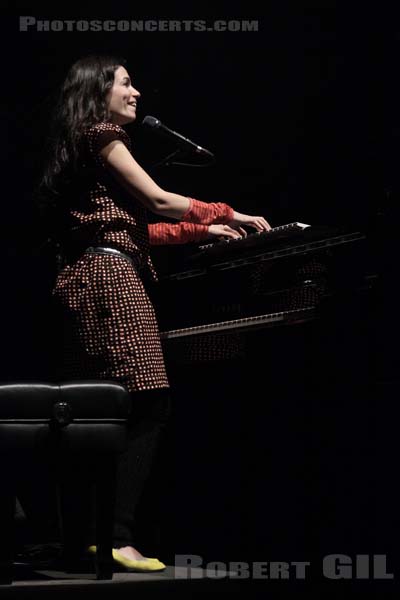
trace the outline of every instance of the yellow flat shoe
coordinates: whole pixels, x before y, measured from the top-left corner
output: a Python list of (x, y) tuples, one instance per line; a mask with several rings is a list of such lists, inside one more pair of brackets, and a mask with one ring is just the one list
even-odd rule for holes
[(113, 558), (115, 562), (130, 571), (137, 572), (148, 572), (161, 571), (166, 569), (166, 565), (160, 561), (156, 558), (145, 558), (136, 560), (130, 559), (120, 554), (117, 549), (113, 549), (112, 552)]
[[(119, 553), (117, 549), (112, 549), (112, 555), (114, 560), (118, 565), (122, 566), (126, 569), (133, 572), (140, 572), (161, 571), (166, 569), (166, 565), (160, 561), (156, 558), (149, 558), (145, 557), (142, 559), (134, 560), (126, 557)], [(87, 548), (88, 553), (93, 555), (96, 554), (97, 549), (98, 548), (94, 545)]]
[[(90, 554), (95, 555), (97, 550), (97, 549), (96, 545), (92, 545), (87, 548), (87, 552)], [(148, 560), (153, 561), (158, 561), (158, 562), (160, 561), (156, 558), (145, 557), (147, 561)], [(113, 551), (117, 551), (117, 549), (113, 549)]]

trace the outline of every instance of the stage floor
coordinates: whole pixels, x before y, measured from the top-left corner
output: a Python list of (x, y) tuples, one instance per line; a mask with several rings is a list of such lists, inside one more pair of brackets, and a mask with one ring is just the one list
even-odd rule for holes
[(98, 581), (94, 573), (67, 573), (60, 570), (38, 569), (16, 569), (13, 584), (0, 586), (0, 595), (2, 599), (14, 597), (24, 598), (31, 597), (52, 597), (56, 594), (57, 598), (73, 598), (77, 600), (81, 597), (112, 598), (116, 599), (128, 597), (132, 598), (132, 594), (140, 594), (140, 598), (148, 598), (163, 592), (173, 593), (174, 598), (201, 597), (206, 591), (225, 592), (233, 591), (239, 581), (234, 579), (234, 573), (220, 571), (218, 579), (207, 577), (205, 569), (192, 568), (189, 573), (186, 567), (168, 566), (165, 571), (150, 574), (121, 572), (114, 573), (112, 580)]

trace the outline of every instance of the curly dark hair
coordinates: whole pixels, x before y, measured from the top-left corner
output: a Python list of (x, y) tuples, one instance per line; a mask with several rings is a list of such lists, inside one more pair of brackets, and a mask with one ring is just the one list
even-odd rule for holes
[(72, 65), (60, 90), (55, 109), (53, 113), (47, 147), (47, 155), (43, 175), (39, 186), (44, 193), (58, 194), (63, 186), (70, 181), (76, 169), (79, 155), (80, 143), (84, 132), (93, 125), (110, 119), (106, 101), (107, 94), (113, 85), (115, 71), (121, 66), (126, 67), (126, 60), (120, 57), (104, 55), (90, 55), (80, 59)]

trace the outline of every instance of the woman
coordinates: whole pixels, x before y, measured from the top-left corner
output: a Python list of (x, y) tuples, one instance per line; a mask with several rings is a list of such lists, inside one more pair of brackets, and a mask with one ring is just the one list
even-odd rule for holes
[[(106, 56), (90, 56), (77, 61), (71, 68), (62, 87), (58, 104), (54, 115), (50, 150), (42, 185), (55, 210), (57, 231), (65, 263), (58, 275), (53, 292), (64, 326), (62, 376), (77, 379), (102, 378), (121, 382), (132, 394), (133, 410), (128, 451), (121, 458), (118, 470), (113, 556), (117, 562), (132, 570), (159, 570), (166, 567), (159, 560), (145, 558), (134, 546), (133, 521), (134, 511), (149, 473), (158, 438), (168, 414), (168, 379), (165, 369), (155, 313), (145, 286), (157, 278), (149, 253), (149, 244), (169, 244), (191, 242), (218, 237), (240, 237), (246, 234), (245, 225), (261, 231), (271, 228), (264, 218), (240, 214), (224, 203), (205, 203), (161, 189), (133, 158), (129, 138), (122, 126), (135, 121), (140, 92), (133, 87), (123, 60)], [(147, 224), (147, 209), (160, 216), (176, 219), (179, 223)]]

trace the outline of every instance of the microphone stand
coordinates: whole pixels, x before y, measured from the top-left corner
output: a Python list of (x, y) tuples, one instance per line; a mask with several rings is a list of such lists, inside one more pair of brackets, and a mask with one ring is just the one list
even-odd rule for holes
[(182, 151), (178, 149), (168, 155), (160, 161), (151, 166), (151, 169), (155, 169), (164, 166), (170, 166), (174, 164), (174, 162), (171, 162), (171, 159), (176, 156), (178, 156), (180, 152)]
[(213, 156), (207, 163), (201, 164), (182, 162), (178, 162), (171, 159), (175, 158), (183, 158), (188, 155), (188, 151), (185, 151), (181, 149), (178, 149), (168, 155), (160, 161), (151, 166), (151, 170), (163, 167), (174, 166), (172, 165), (178, 166), (197, 167), (201, 168), (210, 166), (216, 162)]

